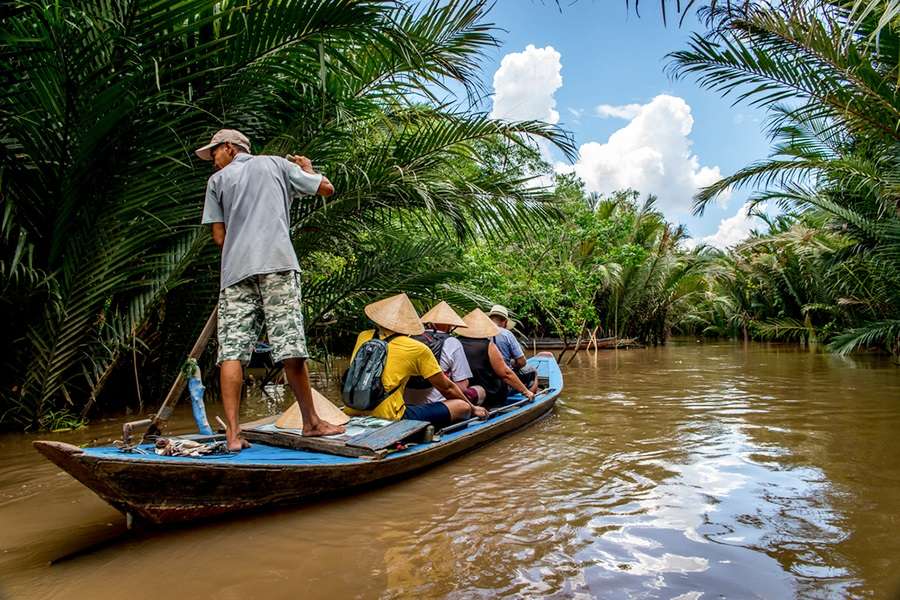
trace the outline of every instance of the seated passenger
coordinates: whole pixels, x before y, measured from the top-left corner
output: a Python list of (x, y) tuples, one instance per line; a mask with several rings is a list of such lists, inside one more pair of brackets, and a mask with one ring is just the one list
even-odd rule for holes
[[(486, 404), (500, 405), (504, 404), (511, 389), (521, 393), (528, 399), (534, 399), (534, 393), (523, 384), (503, 359), (501, 352), (492, 340), (499, 333), (497, 325), (480, 309), (475, 309), (463, 318), (467, 326), (458, 328), (456, 332), (460, 339), (473, 375), (469, 380), (470, 390), (484, 389)], [(471, 398), (473, 393), (468, 391), (467, 395)]]
[[(406, 294), (399, 294), (366, 306), (365, 313), (378, 327), (379, 338), (387, 340), (387, 353), (381, 379), (388, 396), (371, 411), (361, 411), (345, 408), (346, 413), (352, 415), (369, 415), (389, 420), (412, 419), (430, 422), (437, 427), (443, 427), (453, 422), (467, 419), (471, 416), (486, 417), (488, 413), (484, 408), (472, 405), (457, 386), (445, 376), (430, 349), (423, 343), (407, 336), (424, 333), (424, 328), (412, 304)], [(404, 389), (409, 379), (416, 375), (426, 378), (445, 400), (418, 406), (406, 406), (403, 401)], [(375, 331), (370, 329), (359, 333), (353, 353), (353, 357), (363, 344), (373, 338)]]
[(506, 307), (499, 305), (494, 305), (488, 314), (491, 319), (499, 328), (499, 333), (493, 340), (502, 354), (505, 361), (525, 385), (532, 391), (536, 391), (538, 384), (536, 370), (526, 363), (524, 352), (519, 342), (513, 333), (508, 329), (515, 325), (509, 318), (509, 313)]
[[(422, 342), (430, 348), (445, 375), (465, 393), (468, 386), (468, 380), (472, 375), (460, 340), (450, 334), (453, 329), (465, 325), (464, 321), (445, 301), (441, 301), (420, 318), (425, 325), (425, 332), (412, 338)], [(420, 377), (414, 377), (407, 383), (403, 398), (407, 406), (425, 404), (443, 401), (443, 396), (429, 381)]]

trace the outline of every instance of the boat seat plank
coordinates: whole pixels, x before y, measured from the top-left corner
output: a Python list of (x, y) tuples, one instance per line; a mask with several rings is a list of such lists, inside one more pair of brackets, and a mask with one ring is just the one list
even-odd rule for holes
[(347, 441), (348, 446), (375, 451), (388, 448), (423, 431), (430, 425), (429, 422), (404, 419), (352, 438)]
[(274, 446), (298, 450), (308, 450), (348, 457), (363, 457), (380, 458), (379, 453), (363, 447), (348, 446), (344, 439), (331, 439), (323, 437), (309, 437), (290, 432), (251, 428), (243, 430), (242, 434), (249, 442), (257, 442)]

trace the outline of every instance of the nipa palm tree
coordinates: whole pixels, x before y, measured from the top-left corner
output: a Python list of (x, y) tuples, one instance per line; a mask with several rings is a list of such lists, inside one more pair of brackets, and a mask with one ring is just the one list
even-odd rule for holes
[[(783, 208), (816, 221), (822, 232), (840, 236), (847, 241), (817, 254), (818, 268), (790, 273), (790, 287), (813, 289), (822, 283), (808, 280), (825, 274), (834, 303), (826, 310), (841, 313), (831, 348), (844, 352), (868, 345), (882, 345), (897, 354), (900, 298), (900, 219), (897, 189), (900, 173), (897, 150), (900, 139), (900, 97), (897, 80), (900, 39), (896, 18), (897, 7), (887, 2), (811, 3), (793, 0), (777, 4), (757, 3), (709, 9), (710, 35), (694, 35), (687, 50), (672, 53), (674, 75), (696, 77), (702, 86), (770, 110), (774, 155), (735, 173), (697, 194), (696, 208), (698, 212), (726, 188), (761, 185), (764, 189), (753, 197), (754, 202), (775, 201)], [(812, 301), (798, 304), (789, 314), (780, 315), (810, 331), (810, 311), (829, 304)], [(866, 274), (878, 271), (878, 284)]]
[[(459, 236), (500, 227), (506, 218), (547, 218), (546, 195), (501, 172), (464, 180), (445, 169), (449, 157), (473, 157), (473, 142), (493, 135), (524, 144), (522, 135), (542, 136), (571, 153), (571, 141), (557, 129), (538, 123), (502, 123), (434, 100), (451, 80), (475, 91), (474, 75), (483, 50), (496, 44), (483, 0), (457, 0), (406, 7), (387, 0), (184, 0), (180, 2), (80, 0), (46, 4), (18, 3), (0, 25), (0, 55), (5, 79), (0, 104), (0, 174), (3, 307), (9, 323), (0, 380), (0, 424), (39, 425), (59, 409), (76, 409), (90, 403), (126, 355), (134, 358), (160, 322), (160, 303), (189, 281), (193, 287), (187, 307), (167, 305), (166, 313), (208, 311), (214, 300), (214, 256), (205, 231), (197, 226), (208, 166), (198, 164), (191, 151), (220, 126), (238, 127), (252, 138), (256, 153), (302, 153), (311, 156), (342, 190), (331, 202), (300, 202), (295, 209), (297, 248), (302, 253), (354, 243), (365, 232), (400, 221), (422, 223)], [(166, 351), (179, 355), (190, 342), (190, 326)]]

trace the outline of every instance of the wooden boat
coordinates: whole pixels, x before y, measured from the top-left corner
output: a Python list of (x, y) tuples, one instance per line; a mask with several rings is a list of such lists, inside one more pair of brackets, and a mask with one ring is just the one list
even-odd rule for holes
[(557, 338), (538, 338), (532, 339), (526, 338), (520, 339), (521, 345), (525, 348), (532, 349), (536, 351), (559, 350), (586, 350), (594, 347), (597, 349), (617, 349), (641, 348), (644, 346), (634, 338), (626, 338), (607, 337), (594, 340), (590, 338), (585, 338), (567, 341)]
[[(508, 405), (498, 409), (485, 421), (474, 420), (449, 427), (435, 435), (433, 440), (378, 450), (348, 441), (307, 438), (287, 432), (272, 431), (274, 424), (248, 428), (253, 447), (236, 454), (212, 455), (198, 458), (155, 455), (152, 444), (140, 447), (148, 453), (126, 453), (114, 446), (83, 448), (60, 442), (36, 441), (33, 445), (46, 457), (126, 515), (130, 523), (135, 518), (156, 524), (186, 521), (291, 504), (314, 497), (321, 497), (408, 475), (482, 445), (534, 422), (552, 409), (563, 387), (562, 375), (553, 356), (538, 356), (528, 360), (536, 367), (544, 391), (529, 403), (519, 395), (511, 397)], [(344, 455), (334, 454), (334, 448), (311, 449), (332, 443)], [(399, 421), (395, 425), (417, 423), (413, 421)], [(427, 424), (421, 423), (418, 438)]]

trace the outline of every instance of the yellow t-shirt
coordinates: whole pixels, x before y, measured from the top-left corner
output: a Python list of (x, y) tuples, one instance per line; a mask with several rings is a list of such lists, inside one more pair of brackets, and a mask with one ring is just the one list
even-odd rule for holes
[[(428, 378), (442, 371), (432, 352), (425, 344), (400, 334), (388, 343), (385, 366), (382, 376), (382, 382), (386, 391), (396, 390), (371, 411), (358, 411), (345, 406), (344, 411), (351, 415), (367, 415), (390, 420), (398, 420), (402, 418), (405, 411), (403, 395), (407, 383), (410, 377), (417, 375)], [(352, 355), (353, 357), (361, 346), (372, 338), (375, 330), (367, 330), (359, 333)]]

